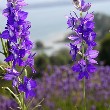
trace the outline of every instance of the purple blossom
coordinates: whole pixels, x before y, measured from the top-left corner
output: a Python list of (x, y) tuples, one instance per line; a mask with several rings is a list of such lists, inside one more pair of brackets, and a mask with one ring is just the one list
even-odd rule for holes
[(68, 37), (71, 41), (72, 40), (74, 45), (77, 45), (77, 47), (81, 47), (80, 46), (82, 42), (82, 40), (81, 36), (76, 35), (72, 35)]
[(36, 72), (34, 68), (34, 61), (33, 57), (34, 57), (36, 53), (35, 54), (31, 55), (33, 54), (30, 54), (25, 62), (25, 66), (28, 66), (32, 69), (33, 73), (37, 73)]
[(82, 60), (77, 63), (79, 64), (75, 64), (72, 68), (73, 71), (78, 72), (79, 72), (78, 80), (79, 78), (79, 80), (83, 78), (84, 76), (87, 80), (89, 78), (89, 74), (92, 73), (93, 73), (97, 70), (96, 69), (92, 64), (86, 64), (85, 60)]
[(5, 31), (4, 30), (0, 36), (0, 38), (7, 39), (9, 39), (10, 35), (9, 37), (9, 32), (10, 31), (6, 30)]
[(24, 58), (26, 50), (25, 52), (25, 49), (20, 49), (15, 46), (13, 46), (11, 50), (11, 54), (4, 60), (7, 62), (13, 61), (13, 67), (14, 67), (18, 64), (20, 66), (24, 65), (23, 64), (23, 62), (22, 58)]
[(86, 55), (87, 59), (90, 63), (94, 63), (97, 64), (97, 61), (93, 59), (97, 57), (99, 52), (96, 50), (88, 49), (86, 52), (85, 57)]
[(18, 76), (21, 74), (14, 69), (7, 68), (7, 70), (6, 68), (7, 72), (4, 77), (5, 80), (12, 80), (13, 82), (13, 86), (17, 86), (18, 84)]
[(91, 6), (91, 3), (85, 3), (85, 1), (83, 0), (81, 0), (81, 5), (79, 9), (80, 11), (85, 12), (89, 10)]
[(73, 29), (76, 23), (76, 18), (74, 18), (71, 14), (70, 12), (70, 17), (66, 16), (66, 17), (68, 20), (67, 19), (68, 28), (72, 28)]
[(70, 53), (72, 57), (73, 61), (74, 59), (75, 61), (76, 57), (78, 50), (77, 46), (76, 46), (71, 43), (70, 44), (70, 49), (71, 47)]
[(19, 85), (19, 87), (18, 87), (20, 91), (26, 92), (25, 93), (26, 98), (30, 97), (34, 97), (35, 95), (35, 93), (33, 89), (36, 88), (37, 85), (35, 80), (30, 79), (26, 77), (24, 77), (24, 83)]

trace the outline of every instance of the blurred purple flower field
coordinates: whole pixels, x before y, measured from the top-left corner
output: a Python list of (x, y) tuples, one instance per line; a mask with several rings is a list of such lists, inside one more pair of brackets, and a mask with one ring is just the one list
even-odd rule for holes
[[(82, 91), (83, 87), (82, 85), (82, 81), (78, 81), (77, 77), (78, 75), (77, 73), (73, 73), (73, 72), (69, 66), (63, 66), (57, 67), (59, 66), (53, 66), (55, 67), (48, 66), (48, 71), (44, 73), (43, 72), (43, 76), (41, 79), (37, 80), (37, 84), (38, 83), (36, 92), (37, 94), (35, 99), (33, 99), (33, 103), (32, 104), (33, 107), (44, 98), (44, 101), (42, 102), (42, 106), (35, 110), (82, 110), (83, 98), (82, 94), (83, 95)], [(87, 110), (107, 110), (109, 106), (110, 102), (109, 96), (110, 98), (110, 86), (109, 88), (110, 82), (110, 67), (108, 66), (105, 67), (101, 66), (99, 67), (97, 67), (97, 73), (91, 74), (89, 80), (86, 80), (86, 88), (87, 106)], [(17, 104), (13, 101), (10, 99), (7, 100), (7, 98), (0, 96), (0, 106), (1, 110), (12, 110), (8, 107), (12, 107), (15, 110), (16, 110)], [(78, 105), (78, 109), (77, 107)]]

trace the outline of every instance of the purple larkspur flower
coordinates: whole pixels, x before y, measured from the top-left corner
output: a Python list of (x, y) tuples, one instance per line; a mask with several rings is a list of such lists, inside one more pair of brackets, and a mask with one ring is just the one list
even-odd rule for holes
[(68, 16), (65, 17), (69, 20), (67, 20), (68, 28), (69, 28), (73, 29), (76, 24), (76, 18), (73, 17), (71, 13), (70, 12), (70, 17)]
[(34, 59), (33, 58), (36, 54), (35, 52), (34, 54), (30, 54), (24, 64), (26, 65), (24, 66), (28, 66), (32, 69), (33, 73), (37, 73), (36, 72), (34, 68)]
[(86, 43), (89, 45), (87, 46), (94, 47), (98, 44), (95, 42), (96, 34), (95, 32), (91, 32), (90, 34), (89, 32), (89, 37), (87, 37)]
[[(70, 25), (69, 28), (70, 26), (75, 33), (75, 35), (71, 35), (69, 38), (70, 40), (71, 38), (72, 42), (73, 40), (75, 45), (80, 44), (81, 44), (84, 39), (85, 41), (87, 44), (87, 45), (92, 46), (96, 46), (96, 43), (94, 42), (96, 35), (97, 34), (93, 31), (94, 27), (94, 23), (93, 20), (94, 16), (92, 14), (88, 14), (83, 18), (78, 18), (76, 19), (74, 24), (72, 25), (74, 26)], [(70, 19), (69, 16), (68, 19)], [(90, 19), (88, 18), (91, 17)], [(68, 20), (67, 23), (68, 25)]]
[(97, 70), (96, 69), (92, 64), (86, 64), (86, 61), (84, 60), (82, 60), (77, 63), (79, 64), (75, 64), (72, 68), (73, 71), (78, 72), (79, 72), (78, 80), (79, 78), (79, 80), (83, 78), (84, 76), (87, 80), (89, 77), (89, 73), (93, 73)]
[(24, 83), (19, 85), (18, 89), (19, 87), (19, 91), (25, 92), (25, 94), (26, 98), (30, 97), (34, 97), (35, 95), (35, 91), (32, 89), (36, 88), (37, 85), (35, 80), (30, 79), (25, 76), (24, 79)]
[(80, 11), (85, 12), (89, 10), (91, 6), (91, 3), (85, 3), (85, 1), (83, 0), (81, 0), (81, 4), (79, 5), (81, 5), (79, 9)]
[(10, 31), (6, 30), (5, 31), (4, 30), (0, 36), (0, 38), (7, 39), (9, 39), (10, 35), (9, 36), (9, 32)]
[[(12, 66), (15, 67), (17, 65), (21, 66), (25, 66), (24, 61), (25, 63), (24, 58), (27, 54), (28, 57), (31, 53), (31, 50), (33, 46), (33, 44), (30, 40), (29, 37), (30, 39), (30, 32), (29, 30), (31, 26), (31, 23), (28, 21), (26, 19), (28, 15), (28, 12), (22, 11), (22, 7), (26, 5), (27, 4), (23, 1), (25, 0), (8, 0), (7, 3), (7, 8), (3, 10), (3, 14), (6, 18), (7, 16), (7, 25), (5, 29), (5, 31), (3, 31), (0, 37), (4, 39), (7, 39), (9, 43), (10, 47), (9, 51), (10, 51), (11, 55), (10, 53), (5, 60), (6, 62), (10, 62), (10, 61), (12, 62)], [(32, 63), (31, 65), (33, 65), (33, 63), (32, 61), (29, 63)], [(32, 56), (31, 60), (33, 58)]]
[(23, 64), (23, 62), (22, 58), (24, 58), (25, 54), (25, 49), (20, 49), (14, 46), (13, 47), (12, 49), (11, 47), (11, 54), (4, 60), (7, 62), (13, 61), (13, 67), (14, 67), (18, 64), (20, 66), (24, 65)]
[(89, 21), (93, 21), (94, 19), (94, 14), (92, 13), (87, 13), (85, 17), (85, 20)]
[(70, 49), (71, 47), (70, 53), (72, 57), (73, 61), (74, 59), (75, 61), (76, 57), (78, 50), (77, 46), (72, 44), (71, 42), (70, 45)]
[(97, 64), (97, 61), (93, 59), (96, 58), (98, 56), (99, 52), (100, 51), (89, 49), (86, 51), (85, 57), (86, 56), (88, 61), (93, 64)]
[[(89, 8), (90, 10), (91, 4), (92, 3), (87, 3), (83, 0), (73, 0), (74, 3), (76, 8), (80, 11), (80, 17), (78, 17), (76, 13), (73, 11), (75, 15), (75, 18), (70, 12), (70, 17), (66, 17), (68, 18), (67, 22), (68, 28), (69, 28), (73, 31), (73, 35), (72, 35), (68, 37), (72, 42), (71, 44), (70, 42), (70, 55), (72, 55), (72, 59), (75, 60), (77, 57), (77, 52), (80, 56), (81, 54), (82, 60), (77, 62), (79, 63), (77, 64), (76, 64), (72, 67), (73, 71), (78, 72), (79, 72), (79, 77), (77, 78), (82, 79), (84, 77), (89, 78), (89, 73), (91, 73), (95, 72), (96, 69), (95, 68), (93, 65), (94, 64), (98, 64), (96, 60), (95, 59), (98, 55), (99, 52), (97, 50), (93, 50), (93, 48), (98, 44), (95, 42), (96, 34), (94, 31), (95, 26), (94, 19), (94, 14), (92, 13), (88, 13)], [(87, 12), (84, 17), (82, 14), (82, 12)], [(93, 68), (93, 72), (92, 70)]]
[(77, 35), (72, 35), (68, 37), (71, 41), (72, 40), (74, 45), (77, 45), (78, 48), (80, 48), (82, 41), (82, 39), (80, 35), (79, 36)]
[(5, 80), (12, 80), (13, 82), (13, 86), (17, 86), (18, 82), (18, 77), (20, 73), (18, 72), (14, 69), (6, 68), (7, 72), (4, 77)]

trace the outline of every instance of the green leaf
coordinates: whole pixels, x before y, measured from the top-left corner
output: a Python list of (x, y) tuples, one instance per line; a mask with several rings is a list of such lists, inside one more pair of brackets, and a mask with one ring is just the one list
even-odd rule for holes
[(4, 71), (4, 69), (1, 65), (0, 68), (0, 70)]
[(36, 108), (41, 106), (41, 104), (44, 100), (44, 98), (32, 109), (33, 110), (37, 109)]
[(10, 93), (12, 97), (16, 100), (20, 107), (21, 107), (21, 103), (17, 95), (13, 93), (10, 89), (11, 88), (6, 87), (2, 87), (2, 88)]

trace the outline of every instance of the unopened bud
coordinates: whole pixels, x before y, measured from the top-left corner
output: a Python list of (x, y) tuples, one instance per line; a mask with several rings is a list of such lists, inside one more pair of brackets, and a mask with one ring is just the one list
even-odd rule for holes
[(73, 0), (73, 2), (75, 6), (75, 7), (79, 8), (81, 3), (81, 1), (79, 0)]

